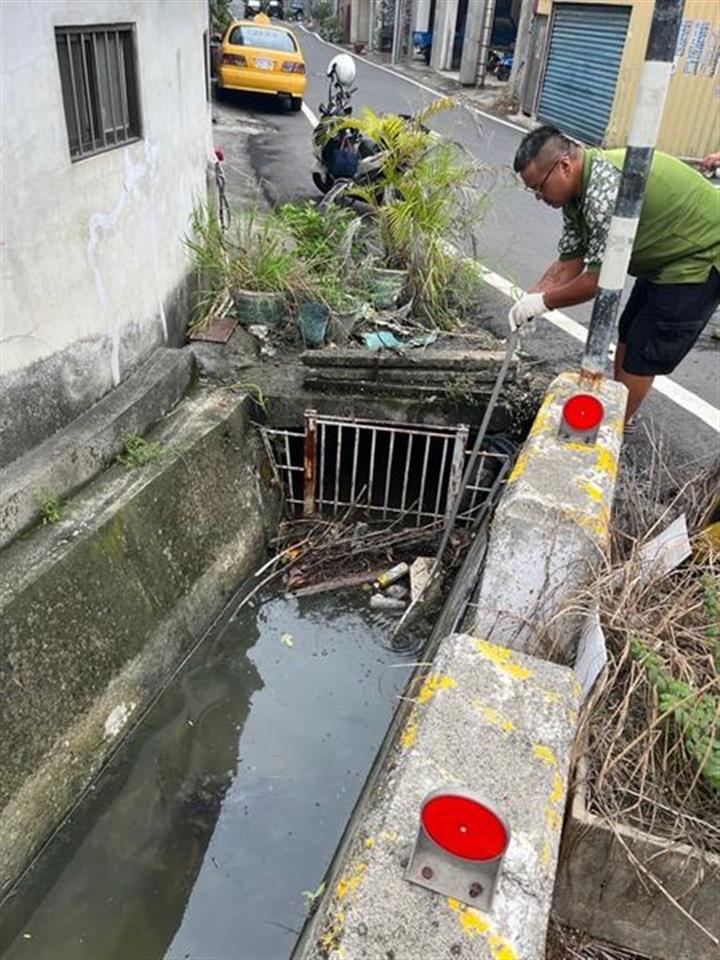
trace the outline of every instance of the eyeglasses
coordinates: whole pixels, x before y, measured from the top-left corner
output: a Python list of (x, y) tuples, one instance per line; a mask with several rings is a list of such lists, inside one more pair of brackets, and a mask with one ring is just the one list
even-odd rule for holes
[(562, 160), (568, 156), (567, 154), (561, 154), (550, 167), (540, 183), (535, 186), (531, 186), (525, 185), (525, 189), (537, 196), (543, 195), (545, 185), (554, 170), (560, 162)]

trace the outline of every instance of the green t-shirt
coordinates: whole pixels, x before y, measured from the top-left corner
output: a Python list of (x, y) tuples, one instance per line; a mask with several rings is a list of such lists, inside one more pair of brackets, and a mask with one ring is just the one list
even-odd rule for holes
[[(628, 271), (631, 275), (661, 283), (697, 283), (705, 281), (713, 265), (720, 271), (720, 191), (684, 162), (661, 152), (655, 152), (648, 181)], [(564, 227), (559, 246), (560, 260), (583, 257), (588, 271), (599, 272), (625, 155), (625, 149), (602, 150), (588, 147), (584, 152), (581, 196), (563, 207)]]

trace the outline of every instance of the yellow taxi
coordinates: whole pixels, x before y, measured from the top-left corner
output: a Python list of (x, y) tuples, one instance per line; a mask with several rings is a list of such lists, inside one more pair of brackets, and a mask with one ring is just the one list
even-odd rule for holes
[(259, 14), (251, 20), (232, 21), (223, 36), (217, 72), (218, 77), (217, 88), (219, 95), (228, 90), (247, 91), (289, 96), (292, 110), (300, 111), (306, 87), (306, 68), (301, 50), (292, 32), (285, 28), (273, 25), (267, 15)]

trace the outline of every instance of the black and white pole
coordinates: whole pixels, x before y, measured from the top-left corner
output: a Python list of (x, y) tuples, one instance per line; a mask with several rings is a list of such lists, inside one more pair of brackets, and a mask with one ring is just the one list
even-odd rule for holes
[(670, 81), (672, 66), (685, 0), (655, 0), (652, 21), (618, 193), (608, 235), (582, 363), (581, 381), (597, 381), (606, 373), (610, 345), (614, 335), (620, 301), (630, 260), (646, 187)]

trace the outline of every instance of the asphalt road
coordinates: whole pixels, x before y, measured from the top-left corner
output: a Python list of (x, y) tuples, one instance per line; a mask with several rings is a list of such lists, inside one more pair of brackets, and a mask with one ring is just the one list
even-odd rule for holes
[[(485, 167), (488, 204), (478, 239), (478, 256), (486, 266), (523, 289), (532, 285), (555, 257), (561, 215), (541, 203), (520, 187), (511, 172), (512, 157), (524, 131), (503, 121), (463, 108), (438, 115), (430, 125), (445, 135), (461, 142)], [(250, 138), (250, 159), (256, 175), (262, 179), (264, 192), (272, 202), (318, 197), (312, 182), (311, 122), (306, 113), (292, 113), (281, 103), (262, 96), (238, 95), (220, 107), (224, 119), (242, 120), (243, 115), (260, 124), (263, 131)], [(720, 325), (717, 314), (694, 349), (672, 376), (672, 380), (705, 402), (702, 411), (707, 419), (708, 403), (718, 430), (710, 426), (694, 413), (692, 397), (676, 402), (654, 390), (642, 409), (642, 419), (658, 436), (664, 436), (675, 454), (688, 466), (720, 456), (720, 342), (711, 337), (712, 328)], [(354, 99), (356, 110), (366, 104), (376, 111), (413, 113), (436, 99), (432, 93), (399, 76), (357, 57), (357, 93)], [(576, 367), (582, 355), (582, 343), (547, 322), (539, 321), (536, 333), (528, 338), (525, 348), (535, 359), (557, 370)], [(328, 91), (324, 69), (337, 50), (306, 31), (293, 26), (306, 58), (308, 80), (305, 105), (315, 116)], [(590, 315), (590, 304), (566, 310), (568, 315), (585, 326)], [(501, 329), (505, 318), (497, 318)]]

